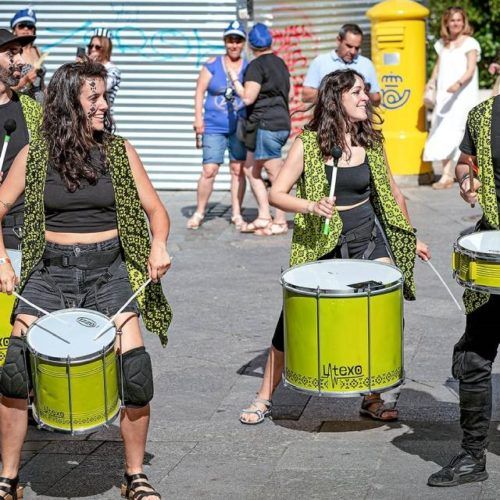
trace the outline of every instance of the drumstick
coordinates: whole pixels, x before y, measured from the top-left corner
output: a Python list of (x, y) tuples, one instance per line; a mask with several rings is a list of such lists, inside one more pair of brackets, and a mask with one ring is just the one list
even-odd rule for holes
[(15, 291), (12, 291), (13, 295), (30, 306), (41, 312), (45, 315), (47, 315), (62, 323), (66, 324), (66, 322), (57, 316), (36, 305), (27, 299), (23, 297)]
[(429, 259), (423, 259), (423, 261), (427, 263), (431, 268), (439, 279), (456, 305), (460, 312), (463, 312), (461, 307), (460, 305), (445, 282), (442, 277), (430, 261)]
[(149, 278), (122, 306), (115, 314), (113, 317), (108, 320), (104, 326), (93, 340), (97, 340), (108, 330), (110, 326), (121, 312), (126, 308), (126, 306), (130, 304), (144, 289), (153, 279)]
[[(332, 170), (332, 175), (329, 194), (329, 199), (333, 198), (334, 193), (335, 189), (339, 158), (342, 156), (342, 150), (338, 146), (334, 146), (331, 153), (334, 163)], [(328, 235), (329, 233), (330, 217), (326, 217), (324, 221), (322, 231), (323, 235)]]
[[(473, 179), (474, 181), (474, 170), (473, 165), (471, 160), (469, 160), (469, 176), (470, 188), (470, 192), (474, 194)], [(474, 208), (476, 204), (472, 203), (471, 203), (471, 208)]]

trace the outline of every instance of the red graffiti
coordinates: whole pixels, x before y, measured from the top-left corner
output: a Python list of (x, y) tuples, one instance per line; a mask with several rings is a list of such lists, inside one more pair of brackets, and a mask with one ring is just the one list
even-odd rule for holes
[(296, 135), (302, 130), (303, 126), (310, 118), (311, 114), (310, 110), (310, 105), (304, 105), (301, 99), (303, 82), (310, 62), (302, 51), (301, 45), (305, 40), (318, 42), (312, 31), (312, 26), (306, 25), (291, 25), (281, 29), (277, 28), (271, 29), (273, 37), (273, 44), (274, 52), (285, 61), (290, 72), (292, 83), (293, 95), (290, 100), (289, 105), (292, 122), (292, 135)]

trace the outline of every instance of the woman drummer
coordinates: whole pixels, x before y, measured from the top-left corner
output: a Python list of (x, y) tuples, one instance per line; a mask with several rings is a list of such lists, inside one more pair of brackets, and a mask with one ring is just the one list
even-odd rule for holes
[[(377, 260), (388, 263), (393, 260), (405, 276), (404, 294), (407, 299), (414, 299), (413, 269), (416, 252), (421, 258), (428, 259), (431, 255), (426, 245), (416, 240), (408, 215), (403, 195), (395, 183), (386, 162), (381, 132), (373, 127), (373, 113), (363, 77), (354, 70), (346, 69), (332, 72), (322, 80), (317, 103), (312, 120), (292, 146), (285, 163), (270, 193), (270, 203), (283, 210), (296, 213), (290, 263), (296, 265), (322, 259), (351, 258)], [(284, 363), (283, 314), (281, 314), (272, 342), (261, 386), (252, 405), (241, 413), (240, 422), (247, 424), (258, 424), (271, 412), (271, 397), (280, 380)], [(382, 421), (396, 420), (398, 416), (396, 408), (386, 408), (378, 393), (364, 397), (360, 414)], [(328, 198), (329, 188), (327, 177), (331, 176), (333, 163), (332, 152), (340, 149), (342, 153), (339, 162), (334, 198)], [(326, 218), (330, 219), (328, 235), (323, 235), (322, 225)], [(295, 183), (297, 197), (289, 194)]]
[[(4, 216), (10, 206), (24, 190), (26, 200), (21, 277), (18, 290), (23, 297), (50, 312), (69, 307), (89, 308), (112, 316), (149, 277), (154, 281), (115, 320), (121, 335), (116, 348), (123, 364), (124, 407), (121, 413), (121, 430), (125, 451), (125, 480), (122, 490), (127, 499), (141, 491), (143, 500), (160, 498), (142, 471), (150, 414), (149, 402), (153, 395), (151, 360), (144, 347), (138, 317), (140, 312), (147, 328), (158, 334), (164, 346), (167, 341), (166, 334), (171, 318), (171, 310), (163, 294), (159, 281), (171, 265), (166, 246), (169, 229), (169, 218), (134, 148), (122, 138), (112, 134), (113, 127), (106, 96), (106, 71), (101, 64), (86, 61), (65, 64), (55, 72), (48, 87), (41, 137), (22, 149), (12, 166), (12, 172), (0, 188), (0, 217)], [(0, 407), (0, 421), (3, 469), (0, 480), (0, 497), (16, 498), (20, 455), (27, 428), (27, 388), (28, 376), (23, 358), (24, 343), (20, 338), (40, 313), (20, 300), (14, 308), (14, 326), (6, 361), (0, 381), (0, 391), (3, 395)], [(12, 293), (17, 279), (9, 262), (0, 234), (0, 291)], [(145, 214), (153, 237), (150, 242)]]

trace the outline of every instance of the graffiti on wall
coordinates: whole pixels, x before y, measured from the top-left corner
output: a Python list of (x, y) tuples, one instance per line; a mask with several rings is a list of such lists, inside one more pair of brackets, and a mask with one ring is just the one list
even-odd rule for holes
[(293, 95), (289, 102), (289, 106), (292, 122), (292, 135), (298, 134), (311, 115), (309, 110), (310, 106), (302, 104), (302, 88), (304, 79), (310, 62), (303, 52), (301, 43), (307, 42), (308, 44), (317, 42), (310, 24), (289, 25), (282, 29), (275, 28), (271, 30), (273, 37), (273, 48), (276, 54), (284, 60), (290, 72), (291, 76), (292, 89)]

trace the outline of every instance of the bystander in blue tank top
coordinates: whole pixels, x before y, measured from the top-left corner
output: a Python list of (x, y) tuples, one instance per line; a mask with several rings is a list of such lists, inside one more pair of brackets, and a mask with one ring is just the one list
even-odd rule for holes
[[(207, 63), (204, 65), (212, 75), (207, 90), (207, 94), (204, 105), (204, 121), (205, 133), (210, 134), (220, 133), (227, 134), (235, 133), (237, 120), (238, 116), (245, 117), (245, 106), (241, 99), (237, 96), (233, 85), (228, 76), (223, 63), (223, 56), (217, 56), (213, 62)], [(249, 63), (243, 58), (243, 63), (240, 71), (237, 78), (242, 82), (244, 71)], [(229, 100), (225, 96), (229, 87), (234, 98)]]

